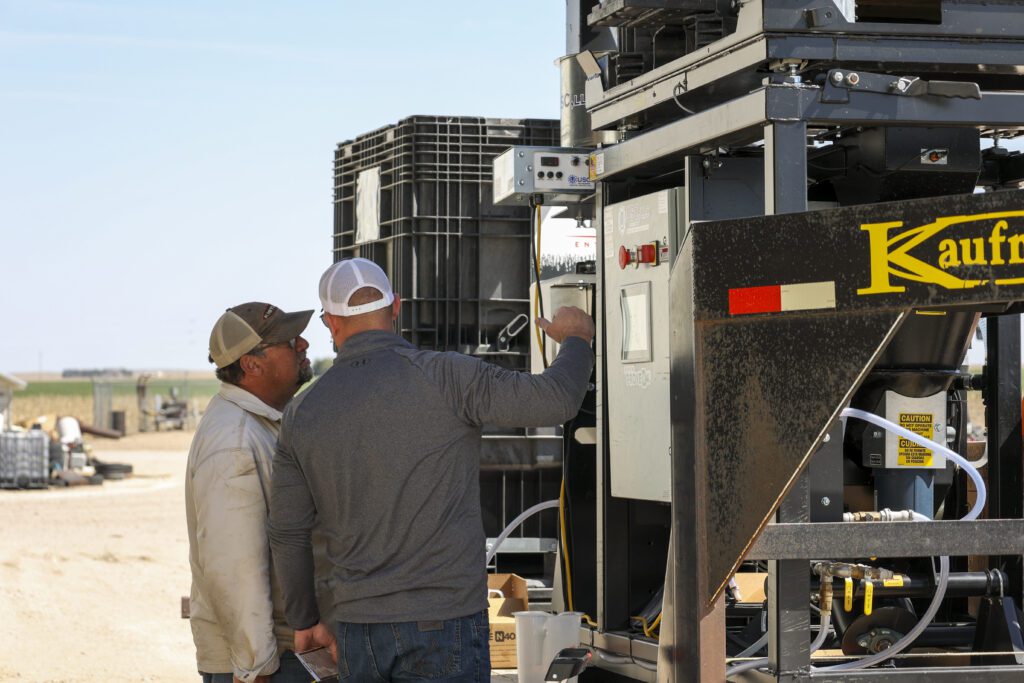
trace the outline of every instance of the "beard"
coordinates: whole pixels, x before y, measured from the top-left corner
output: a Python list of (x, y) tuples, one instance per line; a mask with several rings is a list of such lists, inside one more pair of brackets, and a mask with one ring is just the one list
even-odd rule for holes
[(314, 374), (313, 369), (311, 365), (302, 365), (300, 368), (298, 378), (298, 386), (302, 387), (301, 386), (308, 382), (312, 379)]

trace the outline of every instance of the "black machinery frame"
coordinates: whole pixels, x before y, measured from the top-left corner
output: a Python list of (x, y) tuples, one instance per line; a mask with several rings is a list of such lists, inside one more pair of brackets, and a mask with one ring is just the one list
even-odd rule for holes
[[(837, 25), (813, 24), (818, 3), (798, 3), (789, 16), (809, 16), (805, 34), (785, 30), (780, 1), (758, 0), (765, 21), (744, 46), (707, 59), (685, 58), (614, 92), (603, 93), (593, 71), (587, 94), (596, 127), (632, 128), (638, 114), (649, 114), (653, 128), (595, 153), (598, 235), (605, 205), (674, 184), (688, 186), (687, 237), (675, 261), (672, 274), (673, 500), (660, 645), (610, 630), (624, 611), (622, 547), (630, 545), (629, 503), (609, 496), (606, 483), (608, 455), (599, 451), (596, 581), (597, 628), (584, 630), (584, 641), (623, 658), (603, 665), (636, 678), (655, 678), (640, 662), (657, 660), (659, 681), (718, 681), (725, 678), (723, 587), (742, 559), (769, 559), (770, 666), (778, 680), (852, 681), (896, 678), (909, 681), (958, 681), (969, 675), (988, 681), (1020, 681), (1024, 668), (1012, 665), (824, 672), (810, 668), (808, 557), (868, 555), (913, 556), (987, 554), (1011, 576), (1010, 596), (1021, 603), (1021, 557), (1024, 553), (1020, 388), (1020, 324), (1014, 304), (1024, 299), (1024, 280), (978, 266), (965, 277), (985, 283), (953, 290), (903, 277), (883, 264), (899, 290), (866, 297), (856, 293), (872, 282), (870, 233), (863, 226), (888, 222), (921, 227), (941, 217), (1001, 215), (1009, 232), (1024, 232), (1024, 191), (885, 203), (807, 214), (808, 142), (814, 131), (859, 126), (967, 127), (986, 132), (1017, 132), (1024, 128), (1024, 94), (998, 89), (1024, 54), (1020, 34), (1001, 41), (959, 40), (949, 53), (949, 31), (901, 26), (898, 33), (864, 25), (862, 35), (828, 36)], [(807, 467), (854, 391), (912, 310), (964, 307), (989, 314), (988, 363), (984, 382), (989, 432), (989, 519), (982, 521), (852, 525), (810, 524)], [(888, 64), (887, 55), (914, 54), (914, 64), (998, 65), (977, 80), (996, 86), (992, 90), (902, 93), (895, 89), (835, 88), (831, 71), (825, 83), (804, 83), (793, 68), (740, 96), (725, 88), (728, 98), (695, 114), (674, 106), (701, 102), (700, 86), (720, 79), (748, 82), (735, 75), (770, 58), (801, 57), (801, 49), (812, 59)], [(719, 148), (757, 145), (763, 140), (763, 217), (739, 218), (708, 200), (717, 169), (727, 170), (733, 159), (717, 158)], [(825, 280), (836, 283), (834, 309), (745, 316), (729, 315), (728, 291), (735, 288)], [(1002, 2), (979, 20), (990, 33), (1009, 17), (1021, 18), (1020, 10)], [(692, 77), (682, 104), (658, 85), (681, 80)], [(975, 3), (946, 1), (942, 9), (958, 16)], [(604, 289), (603, 262), (599, 258), (598, 287)]]

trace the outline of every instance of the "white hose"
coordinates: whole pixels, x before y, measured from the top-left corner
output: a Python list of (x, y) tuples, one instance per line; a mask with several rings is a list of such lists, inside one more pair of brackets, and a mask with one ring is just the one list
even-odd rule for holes
[(726, 678), (741, 674), (747, 671), (763, 667), (769, 664), (769, 658), (761, 658), (759, 659), (745, 662), (728, 667), (726, 671)]
[(875, 425), (916, 443), (926, 448), (938, 451), (957, 464), (960, 468), (964, 469), (973, 481), (977, 490), (977, 498), (974, 506), (962, 520), (974, 520), (978, 518), (986, 502), (986, 490), (984, 481), (972, 463), (954, 451), (943, 445), (939, 444), (876, 415), (862, 410), (851, 408), (847, 408), (842, 411), (841, 415), (845, 417), (852, 417)]
[[(847, 408), (842, 411), (841, 416), (856, 418), (883, 428), (924, 447), (938, 451), (966, 471), (975, 484), (977, 491), (976, 503), (963, 519), (973, 520), (978, 518), (985, 504), (986, 494), (985, 482), (972, 464), (959, 454), (940, 444), (925, 438), (874, 414), (852, 408)], [(848, 670), (865, 668), (889, 659), (907, 648), (931, 622), (938, 610), (947, 588), (949, 573), (949, 556), (940, 556), (939, 580), (935, 593), (929, 606), (925, 613), (913, 628), (897, 642), (887, 649), (860, 659), (827, 667), (813, 667), (817, 671), (829, 671)], [(917, 521), (931, 521), (926, 516), (915, 512), (913, 517)]]
[[(969, 521), (977, 519), (985, 505), (987, 494), (984, 480), (973, 464), (954, 451), (943, 445), (921, 436), (874, 414), (854, 408), (845, 408), (840, 416), (855, 418), (875, 425), (924, 447), (940, 452), (966, 472), (975, 484), (977, 496), (974, 506), (962, 519)], [(811, 667), (815, 671), (832, 671), (862, 669), (886, 661), (910, 646), (932, 621), (939, 608), (947, 588), (949, 575), (949, 556), (940, 556), (940, 562), (939, 578), (935, 593), (927, 610), (914, 627), (898, 641), (886, 650), (852, 661), (826, 667)], [(768, 659), (764, 658), (730, 667), (727, 671), (727, 677), (768, 665)], [(811, 649), (812, 653), (818, 649), (828, 631), (828, 620), (823, 618), (822, 627)], [(914, 521), (931, 521), (928, 517), (913, 511)]]
[(911, 645), (921, 632), (925, 630), (931, 622), (939, 608), (947, 587), (949, 572), (949, 559), (947, 555), (939, 557), (940, 565), (939, 582), (932, 600), (926, 612), (912, 629), (898, 641), (887, 649), (859, 659), (825, 667), (811, 667), (816, 671), (830, 671), (849, 670), (865, 668), (884, 661), (894, 656)]
[(507, 538), (521, 523), (534, 514), (547, 509), (556, 508), (560, 505), (559, 500), (553, 500), (539, 503), (529, 508), (516, 517), (510, 524), (505, 527), (488, 550), (486, 554), (485, 565), (489, 565), (498, 549)]
[[(823, 613), (817, 636), (810, 646), (810, 653), (813, 654), (819, 650), (823, 645), (830, 632), (830, 613)], [(767, 666), (769, 662), (769, 658), (762, 658), (737, 664), (727, 668), (726, 677), (737, 675), (750, 670)], [(765, 644), (761, 641), (767, 642), (768, 634), (766, 633), (758, 643)], [(746, 656), (742, 652), (738, 657)]]
[(829, 633), (831, 612), (823, 614), (819, 628), (819, 632), (816, 638), (812, 643), (810, 649), (811, 654), (817, 652), (823, 645)]
[(768, 643), (769, 635), (766, 631), (760, 638), (747, 648), (734, 656), (737, 658), (745, 658), (754, 654), (763, 648)]

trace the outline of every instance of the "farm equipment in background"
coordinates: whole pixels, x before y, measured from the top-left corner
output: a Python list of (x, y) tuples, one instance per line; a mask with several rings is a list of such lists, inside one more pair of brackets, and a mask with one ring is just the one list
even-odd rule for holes
[(134, 472), (131, 464), (104, 462), (93, 456), (90, 448), (83, 438), (84, 433), (97, 433), (101, 436), (119, 438), (120, 434), (83, 425), (74, 417), (66, 416), (57, 418), (55, 428), (49, 431), (43, 428), (49, 419), (42, 415), (27, 425), (11, 431), (0, 431), (0, 489), (38, 489), (50, 486), (98, 485), (107, 480), (122, 480)]
[[(83, 432), (107, 432), (82, 425), (75, 417), (61, 417), (57, 422), (57, 438), (51, 440), (49, 460), (51, 476), (51, 483), (58, 485), (102, 484), (104, 480), (121, 480), (133, 473), (133, 467), (129, 464), (104, 462), (92, 456), (90, 447), (84, 442)], [(101, 436), (120, 437), (115, 433), (100, 433)]]
[(153, 407), (150, 407), (148, 397), (148, 382), (153, 376), (147, 373), (139, 376), (136, 383), (136, 391), (139, 414), (139, 424), (138, 428), (139, 432), (160, 431), (161, 426), (171, 429), (184, 430), (188, 424), (191, 416), (188, 405), (187, 394), (182, 398), (177, 387), (171, 387), (169, 399), (157, 393), (153, 400)]

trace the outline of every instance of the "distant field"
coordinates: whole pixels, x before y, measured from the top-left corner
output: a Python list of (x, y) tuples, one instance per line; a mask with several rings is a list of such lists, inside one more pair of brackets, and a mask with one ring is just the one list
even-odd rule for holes
[[(26, 388), (16, 394), (18, 399), (45, 396), (57, 397), (64, 396), (87, 396), (91, 398), (93, 394), (93, 384), (92, 380), (70, 379), (60, 380), (30, 382)], [(179, 393), (187, 392), (196, 397), (203, 395), (210, 396), (216, 393), (219, 382), (213, 379), (189, 380), (161, 379), (150, 380), (147, 385), (147, 396), (154, 396), (158, 394), (169, 395), (172, 387), (178, 389)], [(136, 396), (136, 380), (110, 380), (113, 396)]]
[[(93, 381), (86, 379), (31, 381), (25, 389), (15, 393), (12, 408), (13, 422), (34, 421), (41, 416), (46, 416), (46, 427), (52, 427), (57, 416), (72, 416), (87, 424), (93, 424)], [(146, 411), (155, 410), (155, 400), (158, 395), (168, 400), (172, 388), (177, 388), (179, 398), (187, 402), (192, 413), (199, 416), (219, 387), (219, 381), (207, 378), (187, 380), (183, 378), (155, 378), (147, 383)], [(133, 433), (139, 430), (140, 416), (135, 379), (111, 380), (111, 411), (125, 411), (127, 432)]]

